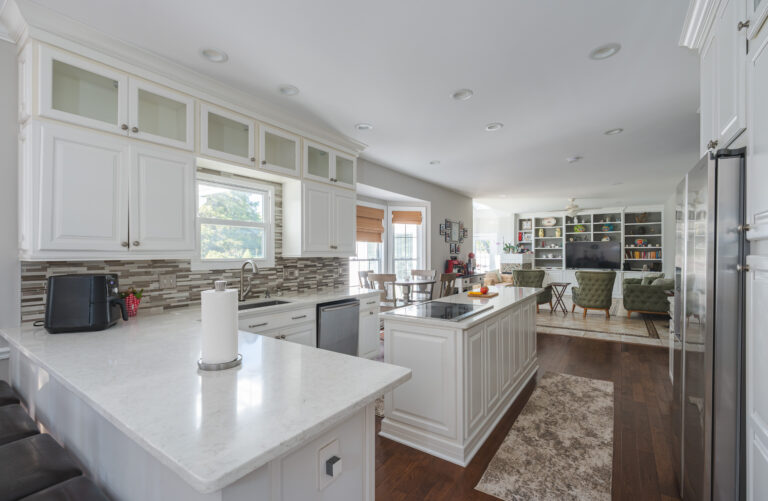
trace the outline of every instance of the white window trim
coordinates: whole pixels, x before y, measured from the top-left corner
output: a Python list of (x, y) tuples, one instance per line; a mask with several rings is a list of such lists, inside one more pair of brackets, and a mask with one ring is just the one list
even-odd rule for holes
[[(220, 270), (237, 268), (243, 263), (244, 259), (228, 259), (204, 260), (200, 258), (201, 244), (200, 226), (202, 222), (198, 216), (199, 190), (199, 182), (219, 185), (237, 189), (256, 190), (265, 192), (267, 199), (263, 209), (264, 213), (264, 223), (253, 224), (253, 226), (264, 227), (267, 240), (264, 258), (253, 260), (259, 267), (270, 268), (275, 267), (275, 232), (274, 211), (275, 199), (273, 186), (254, 181), (231, 177), (224, 175), (214, 175), (198, 172), (196, 177), (195, 190), (195, 221), (196, 241), (195, 252), (191, 264), (192, 271), (205, 270)], [(249, 226), (248, 222), (243, 222), (242, 226)]]
[(429, 269), (430, 264), (428, 258), (430, 251), (429, 233), (428, 228), (429, 224), (428, 215), (428, 207), (424, 206), (395, 205), (391, 204), (387, 206), (387, 223), (386, 227), (387, 239), (387, 261), (386, 261), (388, 273), (395, 273), (394, 260), (394, 235), (392, 219), (392, 211), (420, 211), (422, 214), (422, 223), (419, 227), (418, 232), (418, 237), (423, 243), (420, 249), (417, 266), (421, 269)]
[[(389, 265), (387, 258), (388, 254), (388, 246), (387, 242), (389, 225), (388, 226), (386, 220), (388, 212), (387, 211), (387, 206), (371, 202), (361, 200), (357, 200), (357, 205), (369, 207), (383, 210), (385, 214), (385, 220), (382, 222), (384, 229), (382, 236), (381, 251), (380, 259), (381, 259), (380, 273), (388, 273)], [(352, 278), (354, 278), (356, 286), (359, 282), (359, 277), (350, 277), (350, 284)], [(357, 247), (357, 240), (354, 245)], [(353, 260), (350, 257), (350, 262)]]

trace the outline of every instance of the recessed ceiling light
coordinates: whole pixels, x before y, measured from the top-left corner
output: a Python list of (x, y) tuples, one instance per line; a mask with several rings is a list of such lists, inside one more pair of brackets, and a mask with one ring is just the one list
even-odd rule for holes
[(470, 89), (464, 88), (455, 91), (450, 96), (455, 100), (460, 101), (464, 101), (470, 99), (475, 93)]
[(228, 56), (225, 52), (215, 49), (211, 48), (201, 49), (201, 55), (205, 58), (211, 62), (218, 63), (222, 63), (228, 61)]
[(294, 96), (298, 94), (299, 93), (299, 89), (293, 85), (285, 84), (286, 85), (282, 85), (279, 87), (279, 91), (282, 95), (289, 96)]
[(613, 128), (615, 129), (611, 129), (604, 132), (605, 135), (616, 135), (621, 133), (625, 130), (622, 128)]
[(589, 57), (594, 60), (603, 60), (613, 56), (621, 50), (621, 45), (617, 43), (610, 43), (598, 47), (594, 49), (589, 53)]
[(355, 126), (356, 129), (360, 131), (369, 131), (374, 129), (373, 125), (369, 123), (357, 123)]
[(432, 160), (428, 163), (431, 165), (439, 165), (441, 163), (440, 160)]
[(503, 128), (505, 124), (498, 122), (494, 122), (486, 125), (485, 130), (488, 131), (497, 131)]
[(566, 159), (568, 163), (575, 163), (583, 159), (583, 157), (581, 156), (575, 155), (577, 156), (573, 156)]

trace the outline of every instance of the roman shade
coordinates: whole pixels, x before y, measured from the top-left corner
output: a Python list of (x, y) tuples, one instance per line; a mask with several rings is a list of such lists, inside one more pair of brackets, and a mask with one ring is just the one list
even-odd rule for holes
[(392, 224), (413, 224), (420, 225), (422, 222), (422, 211), (392, 211)]
[(361, 242), (365, 242), (382, 243), (382, 235), (384, 231), (383, 222), (385, 215), (384, 210), (365, 206), (358, 205), (356, 215), (357, 234), (356, 241)]

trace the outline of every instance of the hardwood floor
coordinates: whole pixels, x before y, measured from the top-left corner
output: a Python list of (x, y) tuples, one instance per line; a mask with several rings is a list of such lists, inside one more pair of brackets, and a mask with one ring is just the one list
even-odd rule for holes
[[(615, 394), (613, 478), (612, 494), (613, 500), (677, 500), (672, 460), (671, 403), (672, 390), (668, 375), (668, 354), (666, 349), (564, 336), (539, 334), (537, 346), (540, 369), (537, 378), (547, 371), (613, 381)], [(466, 469), (381, 437), (376, 436), (376, 501), (405, 500), (493, 500), (498, 499), (475, 490), (475, 486), (536, 385), (532, 382), (522, 393), (523, 397), (510, 409)], [(381, 421), (377, 418), (377, 432)]]

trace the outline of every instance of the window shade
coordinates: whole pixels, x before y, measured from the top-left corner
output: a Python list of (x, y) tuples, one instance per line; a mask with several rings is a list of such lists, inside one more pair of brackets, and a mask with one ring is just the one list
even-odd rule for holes
[(385, 215), (383, 210), (365, 206), (358, 205), (356, 218), (357, 232), (356, 241), (361, 242), (365, 242), (382, 243), (382, 235), (384, 231), (383, 222)]
[(392, 211), (392, 224), (413, 224), (420, 225), (422, 222), (422, 211)]

